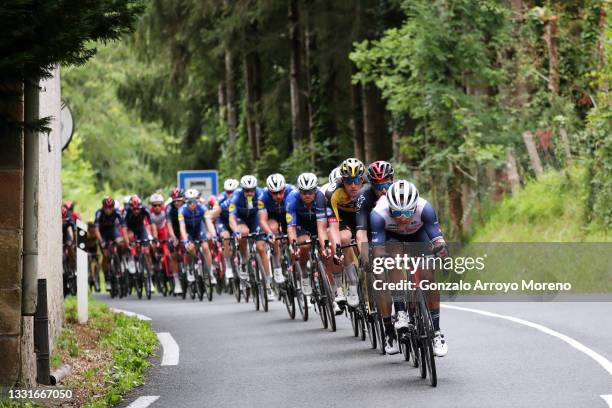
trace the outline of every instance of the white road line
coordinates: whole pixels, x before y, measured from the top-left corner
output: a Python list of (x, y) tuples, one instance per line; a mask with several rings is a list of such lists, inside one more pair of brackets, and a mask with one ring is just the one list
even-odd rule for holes
[(608, 395), (601, 395), (601, 396), (605, 401), (610, 408), (612, 408), (612, 394)]
[(121, 313), (126, 315), (129, 316), (134, 316), (136, 317), (140, 320), (146, 321), (150, 321), (152, 320), (150, 317), (140, 314), (125, 310), (121, 309), (111, 308), (111, 310), (117, 313)]
[(178, 365), (179, 359), (179, 346), (173, 338), (170, 333), (166, 332), (162, 332), (160, 333), (156, 333), (159, 340), (162, 345), (163, 349), (163, 355), (161, 364), (162, 366), (171, 365)]
[(511, 316), (499, 314), (478, 309), (469, 308), (445, 304), (440, 305), (446, 308), (470, 312), (490, 317), (493, 317), (507, 320), (530, 327), (557, 338), (565, 342), (574, 348), (590, 357), (598, 363), (612, 376), (612, 362), (611, 362), (603, 356), (574, 339), (568, 336), (551, 329), (545, 326), (522, 319)]
[(141, 396), (131, 403), (127, 408), (146, 408), (158, 399), (161, 398), (158, 396)]

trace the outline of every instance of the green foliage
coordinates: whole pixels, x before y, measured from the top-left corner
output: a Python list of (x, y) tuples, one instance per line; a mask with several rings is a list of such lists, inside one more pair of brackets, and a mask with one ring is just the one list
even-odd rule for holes
[(82, 64), (94, 55), (96, 50), (93, 44), (97, 41), (105, 42), (118, 39), (124, 34), (130, 31), (139, 14), (144, 10), (142, 0), (89, 0), (77, 2), (63, 1), (16, 0), (3, 2), (0, 17), (0, 24), (3, 28), (3, 37), (0, 46), (0, 80), (1, 84), (0, 91), (0, 129), (4, 130), (22, 125), (6, 114), (6, 110), (21, 100), (21, 96), (15, 90), (15, 85), (26, 80), (38, 83), (39, 79), (49, 77), (55, 64)]
[(158, 124), (142, 122), (135, 113), (129, 111), (117, 100), (116, 89), (127, 73), (138, 69), (125, 44), (115, 44), (101, 47), (97, 56), (84, 67), (69, 67), (63, 70), (63, 93), (66, 100), (73, 110), (76, 126), (74, 140), (81, 140), (77, 149), (64, 157), (64, 170), (77, 171), (76, 177), (83, 171), (86, 179), (63, 177), (66, 183), (65, 196), (76, 199), (81, 193), (80, 189), (94, 189), (99, 192), (119, 191), (119, 190), (142, 194), (154, 191), (161, 186), (166, 186), (174, 183), (179, 154), (177, 139), (164, 132)]
[(400, 28), (388, 30), (380, 40), (359, 42), (350, 56), (360, 71), (352, 78), (362, 83), (374, 82), (387, 101), (387, 108), (397, 117), (408, 116), (419, 121), (415, 133), (404, 139), (404, 152), (421, 161), (420, 168), (435, 173), (447, 173), (449, 162), (467, 169), (473, 164), (499, 156), (501, 148), (495, 144), (502, 141), (499, 137), (503, 120), (502, 112), (495, 104), (488, 90), (497, 86), (505, 79), (505, 72), (497, 65), (499, 48), (508, 40), (508, 21), (507, 10), (494, 1), (475, 2), (467, 0), (445, 1), (404, 1), (404, 8), (408, 17)]

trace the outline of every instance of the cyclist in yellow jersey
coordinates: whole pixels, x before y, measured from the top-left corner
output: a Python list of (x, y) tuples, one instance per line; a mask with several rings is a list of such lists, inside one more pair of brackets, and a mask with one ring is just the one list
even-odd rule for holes
[(356, 212), (357, 208), (356, 201), (358, 194), (364, 183), (365, 166), (361, 161), (355, 158), (349, 158), (342, 162), (340, 169), (340, 179), (336, 179), (336, 183), (331, 183), (325, 192), (328, 208), (332, 211), (328, 221), (332, 245), (335, 249), (335, 256), (337, 260), (342, 261), (344, 266), (343, 270), (348, 282), (348, 296), (345, 296), (342, 289), (339, 285), (341, 277), (340, 273), (334, 273), (333, 285), (336, 292), (335, 302), (340, 305), (347, 303), (352, 307), (358, 306), (359, 302), (357, 287), (357, 275), (354, 263), (354, 253), (352, 248), (339, 249), (341, 245), (346, 245), (355, 237), (356, 229)]

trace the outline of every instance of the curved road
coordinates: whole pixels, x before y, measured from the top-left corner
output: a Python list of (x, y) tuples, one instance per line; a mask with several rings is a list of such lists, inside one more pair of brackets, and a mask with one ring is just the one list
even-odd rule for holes
[[(558, 338), (515, 322), (446, 307), (442, 311), (441, 324), (449, 343), (449, 355), (436, 360), (438, 369), (438, 387), (432, 389), (400, 355), (382, 356), (351, 335), (350, 320), (340, 316), (337, 333), (322, 330), (318, 315), (311, 315), (310, 321), (289, 320), (283, 304), (272, 302), (269, 313), (255, 312), (252, 304), (238, 304), (229, 295), (217, 296), (212, 303), (155, 296), (150, 302), (133, 298), (114, 300), (100, 294), (99, 299), (114, 307), (146, 315), (152, 319), (152, 325), (156, 332), (169, 332), (180, 348), (179, 364), (175, 366), (161, 366), (161, 347), (150, 371), (147, 383), (128, 394), (122, 406), (127, 406), (142, 396), (159, 396), (152, 407), (351, 407), (443, 406), (448, 407), (608, 407), (603, 396), (612, 394), (612, 374), (592, 358)], [(610, 303), (577, 303), (453, 303), (449, 305), (476, 309), (512, 316), (540, 324), (574, 339), (601, 355), (605, 361), (612, 360), (612, 310)]]

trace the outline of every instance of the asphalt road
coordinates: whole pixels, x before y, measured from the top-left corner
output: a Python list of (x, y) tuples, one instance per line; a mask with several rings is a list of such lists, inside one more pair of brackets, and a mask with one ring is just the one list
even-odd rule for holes
[[(612, 395), (612, 374), (592, 358), (564, 341), (535, 329), (512, 321), (449, 308), (442, 309), (441, 326), (449, 343), (449, 355), (437, 359), (438, 387), (433, 389), (400, 355), (382, 356), (351, 335), (350, 320), (340, 317), (336, 334), (322, 329), (318, 316), (311, 314), (310, 321), (289, 320), (283, 304), (273, 302), (268, 313), (254, 311), (252, 304), (237, 304), (231, 296), (216, 297), (212, 303), (154, 296), (151, 301), (132, 299), (114, 300), (100, 294), (100, 299), (112, 306), (149, 316), (156, 332), (170, 332), (180, 348), (180, 360), (177, 366), (160, 366), (162, 348), (154, 359), (147, 383), (128, 394), (122, 406), (127, 406), (141, 396), (160, 396), (151, 406), (156, 407), (378, 407), (426, 406), (433, 407), (608, 407), (601, 395)], [(540, 324), (578, 341), (608, 360), (612, 360), (612, 303), (454, 303), (450, 305), (477, 309), (515, 317)]]

